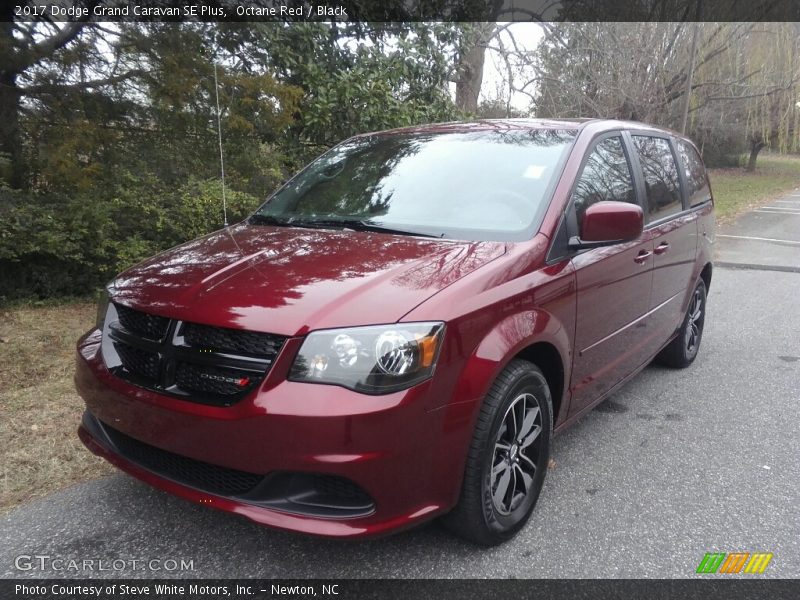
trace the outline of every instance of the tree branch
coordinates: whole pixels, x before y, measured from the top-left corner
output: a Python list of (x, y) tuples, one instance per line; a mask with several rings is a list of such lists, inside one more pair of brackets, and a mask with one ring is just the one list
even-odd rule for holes
[(50, 55), (59, 49), (64, 47), (76, 38), (85, 25), (85, 19), (80, 21), (69, 22), (59, 29), (57, 33), (29, 47), (18, 54), (9, 71), (18, 74), (32, 66), (42, 59)]
[(21, 89), (24, 95), (33, 96), (40, 94), (54, 93), (66, 91), (74, 91), (97, 88), (116, 84), (132, 78), (146, 75), (148, 73), (141, 69), (134, 69), (120, 75), (82, 82), (70, 84), (40, 84), (31, 86)]

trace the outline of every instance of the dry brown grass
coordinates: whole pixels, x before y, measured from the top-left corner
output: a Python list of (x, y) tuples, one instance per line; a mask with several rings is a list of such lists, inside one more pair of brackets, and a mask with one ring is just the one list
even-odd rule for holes
[(83, 403), (76, 393), (72, 382), (75, 344), (80, 335), (89, 329), (95, 318), (95, 306), (87, 303), (76, 303), (56, 307), (0, 309), (0, 441), (0, 512), (4, 512), (29, 499), (47, 494), (76, 482), (110, 472), (110, 467), (85, 449), (75, 433), (83, 410)]

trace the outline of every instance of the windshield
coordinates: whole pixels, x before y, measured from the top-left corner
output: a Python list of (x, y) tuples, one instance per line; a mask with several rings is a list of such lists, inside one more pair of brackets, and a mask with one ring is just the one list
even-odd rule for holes
[(576, 135), (574, 131), (541, 129), (527, 130), (375, 135), (348, 140), (319, 157), (269, 199), (255, 214), (252, 222), (302, 226), (349, 227), (461, 239), (506, 241), (528, 239), (544, 213), (562, 160)]

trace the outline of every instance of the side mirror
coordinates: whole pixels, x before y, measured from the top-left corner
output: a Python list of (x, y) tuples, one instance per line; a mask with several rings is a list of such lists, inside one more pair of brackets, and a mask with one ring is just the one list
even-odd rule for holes
[(612, 245), (637, 239), (642, 234), (644, 221), (643, 210), (637, 205), (623, 202), (609, 201), (603, 201), (592, 205), (585, 211), (581, 227), (580, 237), (572, 237), (569, 241), (569, 248), (574, 249), (585, 249)]

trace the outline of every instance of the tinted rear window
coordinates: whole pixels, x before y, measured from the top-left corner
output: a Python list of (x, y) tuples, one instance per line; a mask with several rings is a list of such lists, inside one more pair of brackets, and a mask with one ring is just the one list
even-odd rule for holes
[(696, 206), (706, 201), (710, 198), (710, 189), (705, 168), (701, 158), (695, 148), (689, 143), (684, 140), (677, 139), (676, 142), (676, 147), (682, 164), (684, 169), (687, 186), (687, 192), (690, 202), (690, 206)]
[(638, 155), (645, 181), (647, 200), (648, 221), (657, 221), (682, 210), (682, 199), (680, 189), (678, 171), (668, 139), (655, 137), (634, 135), (632, 139)]

